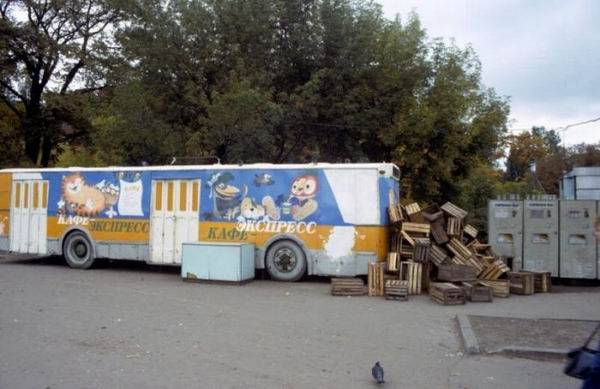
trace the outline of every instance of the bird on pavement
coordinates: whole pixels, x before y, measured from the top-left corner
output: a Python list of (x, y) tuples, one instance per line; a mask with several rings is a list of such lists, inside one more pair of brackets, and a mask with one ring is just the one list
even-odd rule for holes
[(384, 379), (384, 371), (378, 360), (373, 367), (372, 370), (372, 375), (378, 384), (381, 384), (385, 382)]

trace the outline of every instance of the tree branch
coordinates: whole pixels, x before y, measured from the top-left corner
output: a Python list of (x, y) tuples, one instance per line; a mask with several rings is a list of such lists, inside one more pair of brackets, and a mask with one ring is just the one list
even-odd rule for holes
[(24, 104), (27, 104), (27, 100), (26, 97), (17, 91), (8, 83), (2, 80), (0, 80), (0, 85), (7, 89), (13, 94), (20, 99), (21, 99)]
[(17, 108), (10, 99), (7, 98), (4, 94), (0, 94), (0, 97), (9, 108), (20, 118), (24, 117), (23, 116), (23, 113), (19, 110)]

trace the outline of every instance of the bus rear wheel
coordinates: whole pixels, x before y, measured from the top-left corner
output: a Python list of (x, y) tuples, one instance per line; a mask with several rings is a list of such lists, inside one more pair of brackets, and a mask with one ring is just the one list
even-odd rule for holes
[(82, 232), (76, 231), (69, 234), (65, 240), (63, 247), (63, 254), (67, 263), (71, 268), (84, 269), (88, 269), (94, 264), (95, 258), (92, 245), (88, 237)]
[(271, 278), (277, 281), (283, 281), (292, 282), (297, 281), (305, 274), (307, 267), (306, 257), (304, 251), (295, 243), (289, 240), (282, 240), (271, 245), (266, 254), (266, 267)]

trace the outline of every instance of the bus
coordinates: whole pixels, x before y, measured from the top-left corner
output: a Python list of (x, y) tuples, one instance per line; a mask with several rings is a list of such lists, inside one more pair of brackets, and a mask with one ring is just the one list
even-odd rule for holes
[(87, 269), (99, 258), (138, 260), (161, 265), (181, 265), (183, 242), (241, 242), (254, 244), (256, 269), (266, 269), (273, 280), (296, 281), (304, 275), (347, 276), (366, 274), (369, 262), (383, 260), (388, 252), (388, 205), (399, 201), (400, 191), (398, 166), (390, 163), (311, 164), (268, 164), (113, 167), (85, 168), (0, 169), (0, 251), (38, 255), (63, 255), (69, 267)]

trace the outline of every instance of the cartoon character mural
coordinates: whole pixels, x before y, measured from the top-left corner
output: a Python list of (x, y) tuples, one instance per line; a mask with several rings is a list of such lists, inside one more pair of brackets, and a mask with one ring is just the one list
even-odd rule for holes
[[(318, 193), (319, 185), (317, 175), (308, 173), (296, 176), (292, 181), (287, 194), (280, 194), (276, 196), (278, 190), (285, 190), (281, 186), (277, 186), (273, 175), (269, 173), (255, 174), (253, 179), (254, 187), (250, 195), (248, 184), (240, 184), (234, 185), (235, 177), (231, 172), (219, 172), (213, 174), (207, 182), (206, 187), (210, 188), (209, 195), (213, 202), (212, 212), (203, 213), (203, 217), (210, 220), (214, 218), (241, 222), (246, 221), (274, 221), (285, 220), (302, 221), (315, 213), (318, 208), (318, 203), (315, 198)], [(265, 194), (266, 189), (271, 193)]]
[(94, 186), (87, 185), (83, 176), (79, 173), (75, 173), (62, 178), (62, 198), (58, 205), (65, 212), (73, 213), (79, 216), (90, 217), (96, 216), (107, 209), (112, 210), (112, 207), (117, 203), (119, 195), (119, 188), (112, 184), (108, 183), (104, 180)]
[(316, 176), (312, 175), (304, 175), (295, 178), (291, 186), (289, 199), (283, 204), (283, 210), (284, 214), (289, 213), (295, 221), (300, 221), (305, 219), (314, 213), (318, 208), (318, 203), (315, 199), (319, 188), (318, 180)]
[(228, 220), (234, 220), (236, 211), (239, 212), (239, 206), (246, 195), (248, 190), (247, 186), (245, 186), (243, 191), (229, 183), (234, 180), (233, 174), (227, 172), (223, 173), (218, 172), (212, 175), (206, 184), (210, 189), (210, 196), (213, 200), (213, 212), (212, 216), (224, 218)]

